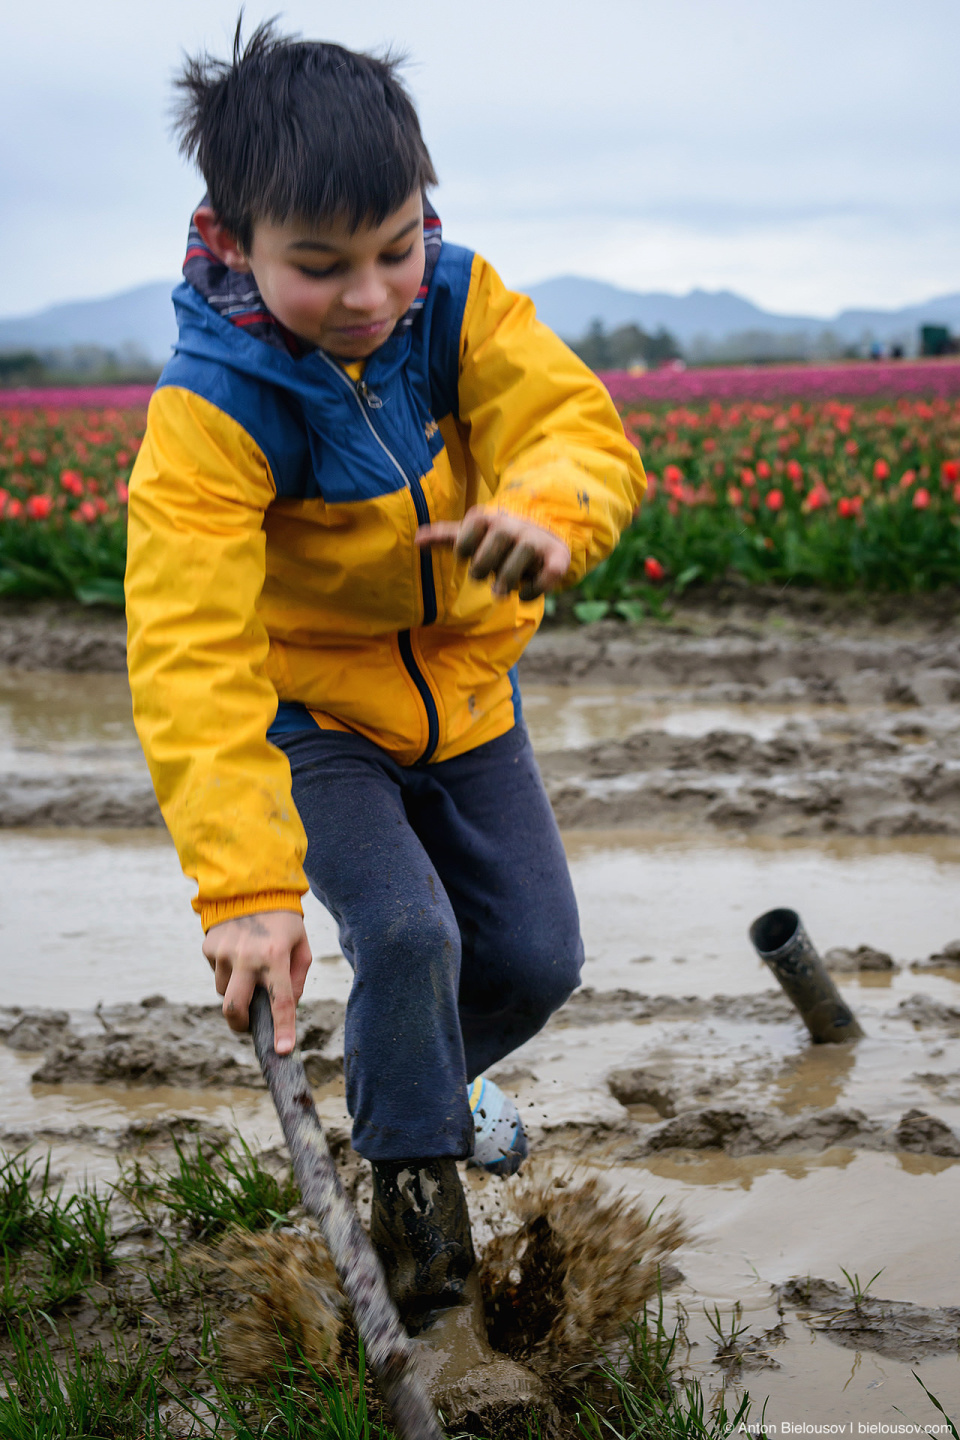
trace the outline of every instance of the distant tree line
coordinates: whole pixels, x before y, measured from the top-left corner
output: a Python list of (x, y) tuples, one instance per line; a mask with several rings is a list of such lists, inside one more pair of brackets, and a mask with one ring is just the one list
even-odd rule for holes
[(125, 347), (119, 351), (92, 345), (40, 351), (25, 349), (0, 352), (0, 389), (28, 386), (59, 386), (120, 383), (152, 383), (158, 377), (159, 367), (135, 347)]
[(672, 359), (681, 357), (682, 352), (675, 338), (663, 327), (652, 336), (635, 324), (628, 324), (607, 332), (601, 320), (593, 321), (585, 335), (578, 340), (568, 342), (577, 355), (595, 371), (628, 369), (636, 365), (654, 367)]

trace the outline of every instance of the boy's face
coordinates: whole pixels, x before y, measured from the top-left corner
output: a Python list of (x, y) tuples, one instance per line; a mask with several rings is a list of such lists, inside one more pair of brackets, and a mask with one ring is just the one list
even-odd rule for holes
[(230, 268), (252, 273), (268, 310), (295, 335), (345, 360), (365, 359), (385, 342), (418, 293), (424, 271), (423, 216), (422, 197), (418, 191), (380, 224), (352, 229), (341, 220), (313, 224), (292, 220), (280, 224), (264, 220), (256, 222), (249, 253), (242, 253), (209, 211), (198, 210), (195, 219), (205, 241)]

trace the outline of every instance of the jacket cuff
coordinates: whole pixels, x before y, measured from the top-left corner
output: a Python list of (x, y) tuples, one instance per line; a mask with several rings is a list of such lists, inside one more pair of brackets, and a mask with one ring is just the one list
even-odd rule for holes
[(213, 926), (241, 916), (277, 911), (288, 911), (302, 916), (303, 912), (300, 893), (294, 891), (272, 891), (217, 900), (195, 902), (195, 908), (199, 909), (202, 927), (205, 933)]

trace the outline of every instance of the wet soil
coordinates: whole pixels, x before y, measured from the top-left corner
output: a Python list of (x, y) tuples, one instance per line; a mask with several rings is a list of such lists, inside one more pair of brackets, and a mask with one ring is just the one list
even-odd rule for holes
[[(524, 710), (568, 848), (588, 953), (585, 983), (542, 1033), (493, 1072), (517, 1100), (537, 1158), (551, 1175), (600, 1175), (649, 1207), (679, 1204), (695, 1233), (676, 1257), (683, 1278), (664, 1304), (681, 1324), (681, 1363), (712, 1391), (748, 1386), (770, 1421), (937, 1420), (911, 1370), (956, 1414), (960, 1406), (955, 1314), (960, 1298), (960, 744), (960, 638), (949, 618), (768, 617), (742, 609), (634, 632), (614, 625), (541, 633), (524, 660)], [(78, 619), (53, 610), (0, 617), (0, 872), (0, 936), (8, 992), (0, 1020), (0, 1146), (52, 1152), (58, 1174), (113, 1177), (118, 1157), (169, 1153), (171, 1132), (215, 1143), (233, 1131), (279, 1159), (281, 1139), (247, 1042), (224, 1027), (199, 950), (199, 933), (135, 743), (122, 667), (122, 629), (111, 616)], [(745, 939), (753, 916), (777, 903), (797, 907), (867, 1035), (857, 1044), (816, 1047)], [(300, 1022), (320, 1112), (362, 1217), (370, 1207), (367, 1172), (351, 1153), (343, 1090), (341, 1013), (351, 980), (331, 922), (311, 900), (306, 919), (317, 956)], [(502, 1229), (512, 1187), (471, 1171), (466, 1180), (479, 1244)], [(839, 1267), (868, 1276), (883, 1268), (882, 1292), (899, 1300), (855, 1302)], [(707, 1319), (713, 1313), (745, 1328), (723, 1342)]]
[[(175, 1004), (153, 995), (134, 1005), (98, 1006), (95, 1011), (84, 1013), (16, 1007), (0, 1010), (0, 1040), (16, 1052), (43, 1052), (43, 1061), (31, 1076), (33, 1081), (44, 1084), (77, 1083), (240, 1087), (264, 1088), (264, 1083), (249, 1035), (228, 1031), (219, 1007)], [(328, 1055), (325, 1047), (342, 1023), (344, 1007), (333, 1000), (305, 1002), (299, 1010), (300, 1043), (308, 1078), (315, 1084), (323, 1084), (342, 1073), (342, 1037), (336, 1054)]]
[[(898, 626), (816, 630), (802, 623), (734, 622), (696, 618), (688, 623), (630, 628), (607, 623), (578, 630), (547, 630), (536, 637), (521, 663), (527, 717), (554, 810), (563, 828), (635, 826), (687, 833), (751, 833), (794, 837), (832, 835), (960, 835), (960, 633), (950, 627)], [(110, 616), (49, 609), (0, 612), (0, 727), (0, 827), (77, 826), (142, 828), (163, 824), (132, 726), (123, 670), (122, 621)], [(567, 717), (566, 731), (555, 722), (558, 711)]]
[(782, 1307), (795, 1309), (806, 1324), (842, 1345), (855, 1350), (869, 1350), (897, 1360), (916, 1362), (930, 1354), (956, 1352), (960, 1344), (960, 1307), (924, 1307), (900, 1300), (881, 1299), (869, 1294), (862, 1298), (854, 1295), (849, 1286), (819, 1279), (795, 1279), (776, 1289)]

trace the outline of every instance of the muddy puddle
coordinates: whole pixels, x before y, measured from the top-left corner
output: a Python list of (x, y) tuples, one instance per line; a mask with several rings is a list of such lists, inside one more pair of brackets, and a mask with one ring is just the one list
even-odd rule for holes
[[(913, 1369), (954, 1415), (960, 1412), (960, 1244), (960, 965), (950, 943), (960, 939), (960, 658), (951, 637), (726, 635), (661, 637), (629, 644), (605, 630), (594, 643), (543, 636), (524, 683), (525, 713), (565, 835), (588, 951), (583, 987), (545, 1030), (494, 1072), (517, 1099), (541, 1166), (562, 1174), (576, 1164), (655, 1204), (680, 1205), (694, 1236), (675, 1256), (682, 1276), (663, 1302), (683, 1323), (682, 1363), (712, 1391), (748, 1388), (768, 1424), (941, 1421), (913, 1377)], [(274, 1147), (280, 1136), (246, 1044), (220, 1029), (187, 883), (161, 827), (132, 730), (123, 676), (10, 669), (0, 674), (0, 935), (5, 985), (0, 1011), (0, 1144), (52, 1146), (59, 1173), (111, 1176), (125, 1156), (166, 1145), (170, 1123), (217, 1135), (237, 1126), (254, 1146)], [(745, 932), (755, 915), (777, 904), (797, 908), (821, 953), (838, 949), (836, 980), (867, 1034), (857, 1046), (816, 1047), (750, 947)], [(347, 1143), (338, 1016), (351, 982), (330, 918), (311, 899), (306, 916), (315, 956), (302, 1017), (320, 1111), (340, 1147)], [(503, 1185), (470, 1173), (471, 1201), (481, 1233), (503, 1206)], [(854, 1317), (841, 1266), (864, 1281), (882, 1270)], [(355, 1188), (362, 1213), (368, 1200), (362, 1176)]]

